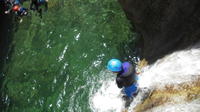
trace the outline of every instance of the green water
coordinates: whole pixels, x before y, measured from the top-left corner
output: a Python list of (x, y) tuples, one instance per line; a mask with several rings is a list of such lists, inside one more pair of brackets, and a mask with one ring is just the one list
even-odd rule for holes
[(133, 36), (130, 30), (130, 25), (123, 12), (120, 6), (116, 0), (103, 0), (99, 1), (95, 0), (49, 0), (49, 8), (48, 12), (44, 13), (42, 19), (38, 17), (36, 13), (32, 12), (30, 16), (24, 18), (22, 22), (14, 33), (13, 41), (10, 47), (13, 47), (12, 55), (10, 56), (8, 61), (4, 64), (3, 72), (2, 72), (5, 77), (2, 88), (2, 94), (4, 98), (4, 101), (7, 106), (3, 111), (8, 112), (90, 112), (91, 110), (89, 104), (89, 95), (91, 87), (96, 84), (100, 76), (100, 71), (105, 69), (106, 64), (109, 59), (113, 57), (117, 58), (121, 58), (119, 52), (119, 44), (128, 42), (129, 38)]

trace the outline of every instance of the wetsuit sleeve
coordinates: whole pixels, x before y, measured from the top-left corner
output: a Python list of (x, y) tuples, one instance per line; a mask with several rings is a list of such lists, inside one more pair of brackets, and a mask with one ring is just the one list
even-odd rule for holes
[(122, 80), (119, 76), (118, 78), (117, 76), (116, 81), (118, 88), (122, 88), (123, 86), (123, 78)]
[(128, 77), (135, 74), (135, 70), (133, 66), (131, 64), (128, 70), (125, 74), (122, 75), (122, 77)]

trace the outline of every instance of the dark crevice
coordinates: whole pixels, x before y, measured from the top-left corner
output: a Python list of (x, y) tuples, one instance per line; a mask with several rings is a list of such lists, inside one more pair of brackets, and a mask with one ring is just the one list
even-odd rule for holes
[(6, 10), (6, 5), (1, 0), (0, 5), (0, 111), (3, 112), (4, 112), (7, 106), (5, 95), (2, 94), (4, 94), (3, 91), (4, 93), (2, 86), (2, 85), (4, 81), (5, 74), (3, 72), (4, 67), (7, 61), (8, 61), (9, 53), (10, 51), (11, 53), (11, 47), (10, 47), (12, 42), (14, 26), (15, 24), (12, 14), (6, 15), (5, 13), (4, 15), (5, 8)]

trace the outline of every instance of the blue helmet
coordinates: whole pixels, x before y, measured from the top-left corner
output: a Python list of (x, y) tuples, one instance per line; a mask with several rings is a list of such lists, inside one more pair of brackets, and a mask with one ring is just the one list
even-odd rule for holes
[(109, 60), (107, 67), (107, 69), (113, 72), (118, 72), (122, 70), (122, 64), (120, 60), (116, 59), (113, 59)]

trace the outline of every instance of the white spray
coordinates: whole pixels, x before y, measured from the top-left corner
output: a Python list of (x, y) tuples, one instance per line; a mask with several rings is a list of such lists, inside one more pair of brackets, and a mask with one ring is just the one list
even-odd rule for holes
[[(173, 85), (177, 84), (190, 82), (194, 80), (194, 76), (199, 76), (200, 74), (200, 48), (193, 48), (191, 49), (175, 52), (171, 54), (164, 57), (153, 64), (146, 67), (141, 71), (143, 71), (140, 75), (138, 82), (140, 88), (148, 88), (148, 90), (152, 90), (156, 88), (160, 88), (161, 89), (166, 85), (168, 84)], [(91, 97), (90, 102), (91, 107), (94, 112), (121, 112), (123, 108), (123, 102), (120, 97), (120, 91), (115, 84), (115, 81), (113, 76), (110, 80), (101, 80), (102, 86), (95, 92), (91, 93)], [(164, 112), (168, 112), (167, 109), (171, 109), (170, 112), (172, 112), (175, 107), (179, 106), (179, 110), (180, 109), (184, 107), (185, 109), (184, 105), (192, 105), (192, 104), (198, 108), (200, 106), (197, 106), (195, 102), (191, 102), (190, 104), (189, 102), (181, 105), (175, 105), (170, 108), (168, 108), (170, 107), (165, 105), (161, 106), (157, 109), (151, 110), (151, 112), (159, 112), (157, 111), (161, 110)], [(143, 93), (139, 93), (135, 99), (133, 101), (130, 107), (129, 106), (129, 111), (132, 112), (134, 107), (139, 103), (142, 101), (145, 96), (145, 94)], [(105, 74), (105, 70), (101, 75), (108, 75), (110, 74)], [(197, 111), (192, 111), (195, 112)]]

